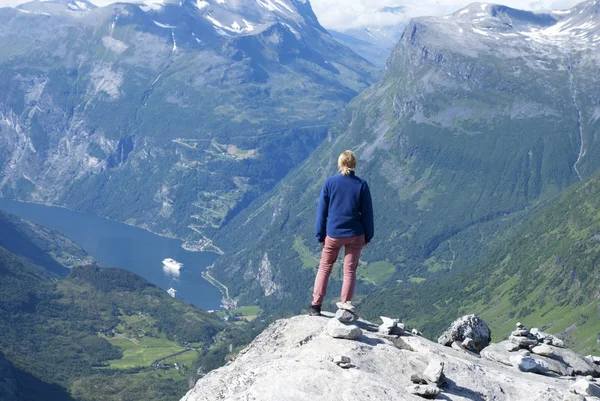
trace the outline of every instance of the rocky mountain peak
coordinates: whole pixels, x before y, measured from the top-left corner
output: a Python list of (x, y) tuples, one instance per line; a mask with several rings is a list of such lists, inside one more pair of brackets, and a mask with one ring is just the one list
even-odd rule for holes
[[(489, 330), (478, 342), (467, 335), (482, 333), (481, 326), (487, 329), (484, 322), (472, 315), (456, 321), (443, 338), (450, 338), (452, 347), (432, 342), (420, 336), (417, 330), (410, 331), (396, 319), (382, 318), (383, 324), (378, 326), (363, 320), (344, 323), (342, 310), (334, 316), (319, 317), (299, 316), (274, 322), (229, 364), (208, 374), (200, 380), (181, 401), (226, 401), (256, 399), (265, 400), (313, 401), (316, 395), (322, 401), (349, 399), (356, 401), (374, 400), (406, 401), (433, 398), (452, 400), (540, 400), (548, 401), (581, 400), (599, 390), (593, 378), (575, 380), (574, 376), (564, 376), (552, 373), (530, 374), (529, 365), (542, 366), (557, 370), (556, 365), (571, 363), (583, 367), (578, 373), (600, 375), (592, 358), (586, 359), (561, 348), (548, 345), (534, 347), (533, 351), (555, 356), (536, 359), (527, 351), (508, 351), (504, 344), (493, 344), (487, 347)], [(530, 335), (532, 344), (542, 341), (524, 329), (517, 329), (519, 335)], [(479, 354), (478, 344), (484, 348)]]
[(477, 57), (486, 54), (501, 58), (533, 57), (554, 59), (567, 53), (580, 52), (593, 52), (600, 44), (600, 32), (599, 1), (585, 1), (569, 10), (558, 10), (545, 13), (537, 13), (489, 3), (474, 3), (450, 15), (442, 17), (426, 17), (416, 18), (411, 21), (403, 36), (405, 43), (412, 44), (418, 43), (428, 48), (449, 49), (468, 56)]

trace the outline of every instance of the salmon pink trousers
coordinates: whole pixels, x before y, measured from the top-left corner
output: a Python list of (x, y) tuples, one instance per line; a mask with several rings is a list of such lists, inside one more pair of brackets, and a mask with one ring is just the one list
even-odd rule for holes
[(321, 306), (326, 293), (328, 280), (338, 256), (341, 247), (345, 246), (345, 253), (343, 267), (344, 273), (341, 297), (341, 302), (347, 302), (352, 300), (356, 284), (356, 273), (362, 248), (366, 245), (364, 235), (341, 238), (336, 238), (326, 237), (321, 257), (319, 269), (315, 281), (312, 305), (317, 306)]

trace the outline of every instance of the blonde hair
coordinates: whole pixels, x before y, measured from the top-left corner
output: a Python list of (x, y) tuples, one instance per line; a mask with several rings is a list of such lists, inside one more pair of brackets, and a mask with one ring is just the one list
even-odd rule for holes
[(356, 166), (356, 158), (353, 152), (348, 149), (340, 154), (338, 161), (338, 167), (341, 174), (346, 176), (350, 174), (351, 172), (355, 170)]

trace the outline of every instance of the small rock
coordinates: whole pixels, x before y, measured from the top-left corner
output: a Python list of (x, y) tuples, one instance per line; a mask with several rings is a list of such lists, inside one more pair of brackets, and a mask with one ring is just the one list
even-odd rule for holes
[(338, 366), (344, 369), (348, 369), (354, 366), (353, 364), (349, 363), (340, 363)]
[(477, 350), (481, 350), (487, 346), (488, 346), (491, 340), (491, 333), (489, 328), (483, 319), (475, 315), (468, 315), (460, 318), (453, 322), (451, 326), (438, 338), (438, 343), (447, 346), (451, 346), (454, 341), (462, 342), (468, 337), (473, 339)]
[(585, 379), (580, 379), (570, 386), (570, 390), (575, 393), (580, 395), (587, 396), (600, 397), (600, 387), (593, 383), (592, 383)]
[(341, 322), (352, 322), (356, 320), (356, 316), (352, 313), (346, 310), (340, 309), (338, 309), (335, 315), (335, 318), (339, 320)]
[(356, 307), (349, 302), (337, 302), (336, 305), (338, 309), (341, 309), (346, 310), (354, 314), (356, 314)]
[(519, 321), (516, 325), (517, 329), (525, 329), (525, 326), (520, 322)]
[(474, 340), (469, 337), (468, 337), (462, 342), (462, 346), (467, 349), (474, 351), (476, 351)]
[(585, 377), (585, 379), (591, 382), (594, 382), (595, 380), (593, 376), (589, 375)]
[(412, 329), (411, 333), (416, 336), (422, 336), (422, 333), (416, 329)]
[(333, 358), (333, 362), (338, 365), (344, 363), (351, 363), (351, 359), (349, 357), (345, 356), (336, 356)]
[(433, 399), (440, 394), (441, 390), (437, 386), (433, 385), (428, 385), (414, 384), (405, 388), (411, 394), (417, 395), (427, 399)]
[(514, 336), (510, 335), (509, 339), (512, 343), (518, 345), (523, 348), (526, 348), (530, 346), (534, 346), (538, 344), (538, 340), (526, 337)]
[(517, 329), (511, 333), (511, 335), (516, 336), (525, 336), (525, 337), (529, 335), (530, 333), (528, 330), (524, 329)]
[(519, 350), (520, 348), (520, 346), (511, 342), (506, 342), (505, 345), (506, 350), (507, 350), (510, 352), (514, 352)]
[(467, 354), (475, 357), (480, 358), (481, 356), (477, 350), (471, 350), (464, 347), (461, 342), (456, 341), (452, 343), (451, 348), (463, 352)]
[(404, 323), (399, 323), (395, 326), (401, 330), (405, 330), (406, 327)]
[(326, 331), (331, 337), (335, 338), (348, 339), (352, 340), (357, 339), (362, 336), (362, 330), (358, 326), (354, 325), (346, 325), (342, 323), (338, 320), (334, 318), (332, 318), (327, 325)]
[(553, 351), (552, 347), (546, 344), (541, 344), (543, 345), (538, 345), (533, 347), (531, 350), (534, 353), (538, 355), (546, 356), (547, 357), (551, 357), (555, 355), (554, 351)]
[(391, 328), (396, 326), (399, 323), (399, 319), (394, 319), (382, 316), (380, 316), (380, 318), (382, 321), (382, 325), (384, 325)]
[(410, 381), (416, 384), (420, 384), (427, 385), (427, 380), (424, 379), (421, 375), (417, 374), (413, 374), (410, 379), (412, 380)]
[(538, 373), (542, 374), (548, 372), (548, 369), (545, 363), (541, 361), (538, 361), (528, 356), (519, 355), (515, 355), (510, 357), (510, 361), (513, 366), (521, 371), (525, 372)]
[(442, 381), (444, 366), (444, 362), (437, 360), (432, 360), (428, 365), (424, 372), (423, 371), (422, 377), (430, 383), (434, 384), (438, 384)]
[(588, 354), (585, 358), (590, 362), (594, 364), (600, 364), (600, 357), (589, 355)]

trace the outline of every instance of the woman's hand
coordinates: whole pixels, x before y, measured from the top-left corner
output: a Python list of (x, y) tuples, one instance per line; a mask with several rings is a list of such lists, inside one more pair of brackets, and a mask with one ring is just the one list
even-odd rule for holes
[(319, 243), (321, 247), (324, 247), (325, 243), (326, 242), (321, 242)]

